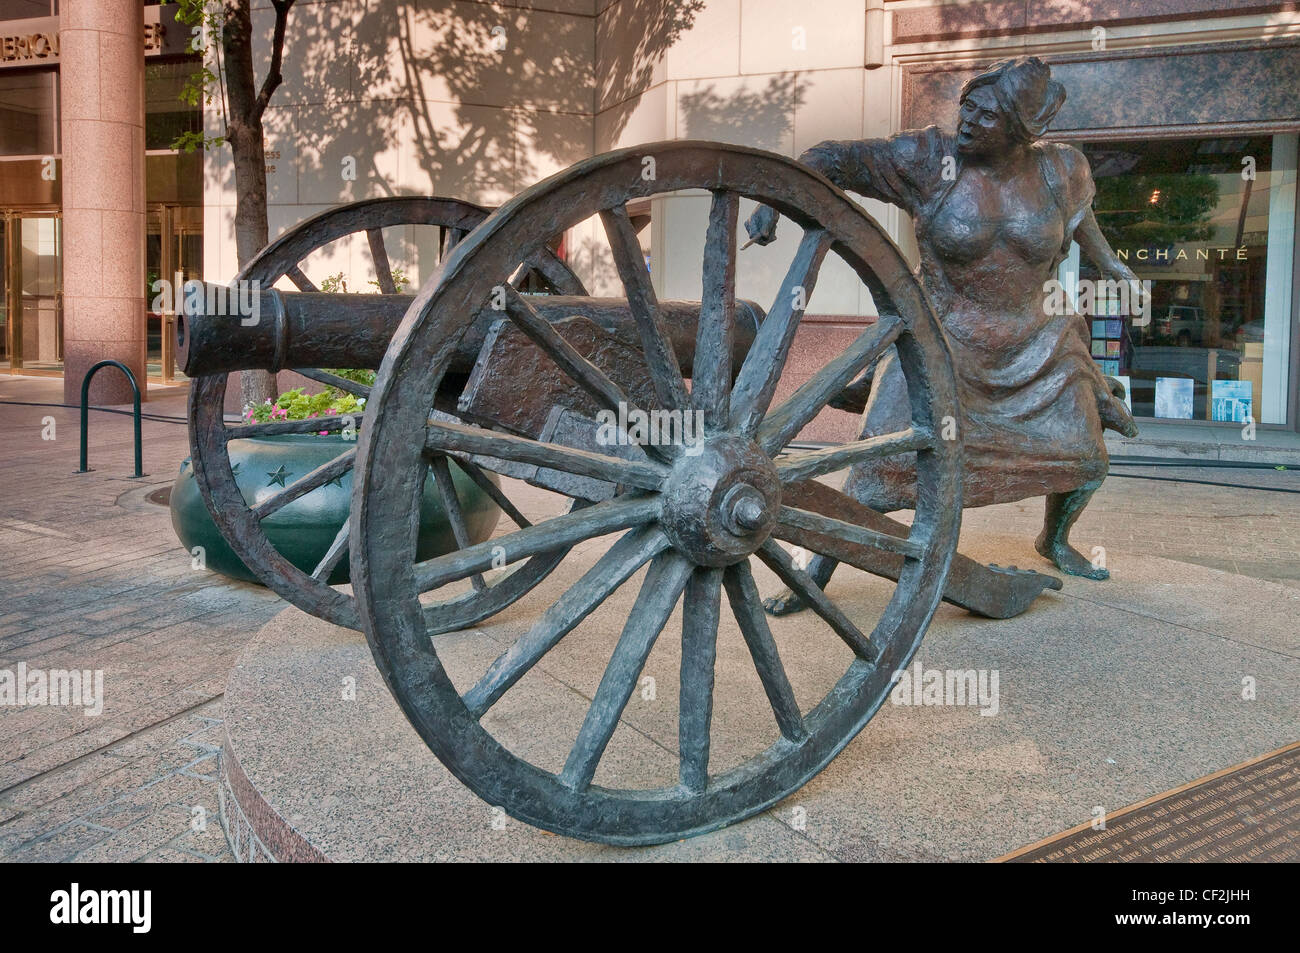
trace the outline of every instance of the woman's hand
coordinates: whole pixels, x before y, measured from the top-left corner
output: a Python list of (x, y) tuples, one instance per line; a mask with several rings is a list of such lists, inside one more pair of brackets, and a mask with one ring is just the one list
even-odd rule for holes
[(780, 214), (775, 209), (761, 204), (745, 222), (745, 228), (750, 238), (750, 242), (765, 246), (775, 240), (776, 225)]
[(1110, 278), (1115, 281), (1132, 282), (1136, 283), (1140, 280), (1133, 270), (1126, 264), (1117, 258), (1110, 262), (1107, 272)]

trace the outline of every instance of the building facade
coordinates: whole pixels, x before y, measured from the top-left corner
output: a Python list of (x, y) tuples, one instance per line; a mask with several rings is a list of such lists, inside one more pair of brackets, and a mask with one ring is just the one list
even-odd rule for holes
[[(202, 154), (182, 154), (172, 144), (183, 131), (201, 129), (201, 111), (180, 101), (180, 90), (199, 62), (189, 48), (189, 29), (174, 21), (174, 8), (132, 0), (7, 0), (0, 4), (0, 247), (4, 267), (0, 280), (0, 373), (65, 376), (65, 397), (76, 400), (84, 372), (99, 359), (122, 360), (141, 381), (169, 382), (177, 377), (171, 353), (169, 315), (152, 308), (151, 281), (178, 272), (197, 277), (202, 263)], [(97, 376), (93, 396), (98, 400), (129, 400), (130, 389), (119, 375)]]
[[(435, 194), (493, 206), (574, 161), (611, 149), (685, 138), (732, 142), (796, 156), (821, 140), (881, 137), (932, 124), (953, 128), (962, 83), (994, 62), (1019, 55), (1040, 55), (1069, 93), (1049, 136), (1080, 147), (1093, 165), (1098, 220), (1117, 253), (1152, 287), (1149, 314), (1135, 321), (1108, 301), (1096, 302), (1089, 316), (1093, 353), (1104, 371), (1127, 382), (1133, 411), (1141, 419), (1240, 428), (1245, 421), (1296, 431), (1300, 417), (1296, 180), (1300, 76), (1300, 5), (1294, 0), (1073, 0), (946, 2), (927, 0), (517, 0), (322, 0), (294, 5), (281, 85), (265, 115), (270, 236), (338, 203), (393, 194)], [(59, 169), (66, 156), (67, 48), (49, 54), (77, 1), (11, 0), (25, 23), (5, 30), (0, 75), (0, 204), (5, 232), (5, 347), (0, 372), (58, 372), (67, 329), (69, 215), (65, 183), (40, 176), (49, 155)], [(144, 102), (144, 273), (138, 281), (176, 274), (226, 281), (238, 271), (233, 235), (234, 189), (228, 148), (212, 148), (199, 160), (166, 148), (176, 134), (201, 122), (178, 103), (176, 88), (193, 65), (166, 10), (121, 0), (140, 14)], [(662, 297), (698, 298), (707, 196), (664, 195), (633, 211), (655, 286)], [(821, 366), (875, 317), (870, 294), (842, 262), (825, 265), (791, 360), (796, 376)], [(738, 292), (769, 307), (799, 235), (787, 227), (773, 246), (745, 248), (738, 258)], [(563, 236), (562, 251), (595, 294), (620, 292), (599, 223), (587, 221)], [(324, 248), (303, 266), (313, 282), (363, 291), (374, 278), (364, 238)], [(438, 238), (413, 225), (385, 236), (393, 263), (413, 286), (428, 279), (440, 259)], [(149, 313), (144, 300), (141, 337), (151, 377), (172, 378), (165, 307)], [(897, 207), (861, 200), (909, 256), (916, 256), (910, 221)], [(807, 436), (828, 440), (852, 437), (855, 420), (829, 410)], [(1075, 299), (1093, 267), (1075, 253), (1058, 276)], [(252, 1), (262, 71), (274, 15), (265, 0)], [(219, 98), (200, 117), (209, 136), (224, 131)]]
[[(733, 142), (796, 156), (821, 140), (878, 137), (932, 124), (954, 127), (961, 83), (997, 60), (1031, 53), (1047, 61), (1070, 95), (1050, 134), (1083, 150), (1093, 165), (1099, 221), (1115, 249), (1153, 289), (1148, 316), (1135, 322), (1098, 305), (1090, 315), (1093, 353), (1106, 372), (1127, 382), (1137, 417), (1240, 427), (1245, 420), (1295, 430), (1297, 423), (1296, 151), (1300, 117), (1300, 15), (1296, 3), (1243, 0), (952, 2), (917, 0), (535, 0), (505, 5), (469, 2), (366, 4), (356, 0), (333, 0), (297, 12), (285, 83), (267, 117), (272, 235), (334, 202), (395, 193), (434, 193), (493, 205), (574, 161), (609, 149), (686, 138)], [(657, 197), (637, 218), (656, 289), (665, 297), (698, 297), (707, 195)], [(875, 314), (869, 293), (841, 262), (825, 265), (791, 361), (796, 371), (811, 372), (849, 342)], [(210, 155), (207, 166), (205, 271), (226, 277), (236, 270), (229, 228), (234, 203), (224, 156)], [(775, 245), (740, 253), (739, 294), (769, 306), (798, 236), (788, 228)], [(566, 236), (564, 249), (593, 292), (619, 292), (598, 223), (588, 221)], [(371, 279), (364, 241), (323, 254), (313, 276), (346, 275), (357, 289)], [(897, 208), (862, 200), (907, 253), (916, 255), (909, 220)], [(436, 247), (411, 232), (403, 267), (417, 283), (436, 267)], [(852, 437), (854, 419), (828, 410), (809, 436), (826, 440)], [(1062, 266), (1061, 283), (1072, 292), (1095, 272), (1075, 255)], [(263, 10), (260, 30), (269, 32), (270, 10)]]

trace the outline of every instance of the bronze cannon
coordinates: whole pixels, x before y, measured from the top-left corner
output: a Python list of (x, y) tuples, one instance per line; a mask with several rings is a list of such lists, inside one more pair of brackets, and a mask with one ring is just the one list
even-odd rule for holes
[[(961, 516), (961, 444), (944, 433), (960, 417), (950, 355), (941, 329), (903, 256), (872, 218), (825, 177), (785, 157), (731, 145), (678, 141), (595, 156), (521, 193), (491, 214), (449, 200), (387, 199), (324, 213), (269, 246), (237, 279), (257, 282), (257, 315), (192, 313), (178, 322), (178, 352), (192, 377), (190, 416), (195, 475), (223, 534), (265, 582), (292, 603), (327, 620), (364, 631), (379, 669), (412, 725), (447, 768), (486, 801), (547, 830), (613, 844), (659, 843), (718, 828), (771, 806), (817, 773), (870, 719), (915, 651), (941, 598), (996, 619), (1018, 614), (1057, 579), (983, 566), (955, 553)], [(239, 435), (347, 430), (357, 432), (356, 448), (285, 487), (279, 497), (289, 501), (354, 468), (351, 516), (331, 552), (351, 555), (353, 596), (293, 567), (269, 546), (257, 523), (275, 502), (249, 507), (234, 484), (224, 446)], [(644, 568), (638, 594), (564, 764), (541, 766), (497, 742), (483, 716), (585, 618)], [(594, 780), (651, 649), (679, 602), (682, 612), (677, 778), (657, 789), (609, 788)], [(654, 291), (628, 211), (629, 201), (702, 189), (710, 196), (699, 302), (660, 301)], [(618, 539), (470, 685), (453, 685), (430, 637), (487, 619), (563, 568), (575, 546), (613, 534)], [(842, 259), (870, 291), (880, 315), (843, 352), (778, 400), (778, 388), (823, 260), (832, 253)], [(736, 620), (772, 715), (772, 745), (734, 767), (709, 765), (719, 613), (729, 610)], [(852, 657), (826, 696), (799, 704), (769, 628), (750, 563), (756, 559), (796, 592)], [(415, 558), (410, 519), (425, 481), (451, 460), (477, 475), (515, 528), (430, 559)], [(221, 413), (227, 372), (250, 368), (291, 370), (366, 398), (365, 413), (346, 417), (228, 426)], [(769, 309), (736, 298), (737, 217), (742, 198), (771, 206), (804, 231)], [(861, 409), (870, 392), (872, 367), (888, 352), (906, 383), (912, 422), (897, 431), (826, 448), (795, 445), (799, 434), (826, 405)], [(910, 525), (875, 511), (819, 479), (868, 460), (903, 454), (915, 458), (916, 506)], [(419, 219), (454, 231), (438, 269), (416, 296), (394, 294), (381, 228)], [(299, 266), (307, 254), (342, 236), (366, 232), (383, 295), (320, 295)], [(893, 582), (892, 596), (872, 626), (851, 619), (782, 543), (839, 560)], [(593, 216), (602, 221), (625, 297), (593, 299), (553, 251), (555, 237)], [(694, 440), (611, 442), (600, 437), (601, 416), (634, 411), (700, 415)], [(568, 510), (531, 521), (518, 510), (502, 476), (525, 480), (570, 498)], [(373, 388), (340, 378), (328, 368), (378, 367)], [(427, 597), (468, 579), (474, 587), (440, 603)], [(647, 154), (655, 158), (655, 177), (641, 176)], [(283, 277), (300, 291), (272, 290)], [(455, 492), (445, 502), (455, 523)]]

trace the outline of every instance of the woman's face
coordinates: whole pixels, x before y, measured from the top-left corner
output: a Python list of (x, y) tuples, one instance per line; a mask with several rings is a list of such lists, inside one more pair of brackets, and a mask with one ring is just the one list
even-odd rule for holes
[(962, 100), (957, 133), (958, 151), (968, 155), (992, 155), (1009, 150), (1013, 144), (1008, 121), (999, 106), (992, 90), (986, 85), (973, 90)]

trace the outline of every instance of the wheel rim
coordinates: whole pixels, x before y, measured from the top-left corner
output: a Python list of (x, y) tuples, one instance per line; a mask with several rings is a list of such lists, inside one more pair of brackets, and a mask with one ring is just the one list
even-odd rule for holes
[[(360, 619), (380, 671), (412, 724), (443, 763), (482, 798), (524, 821), (559, 833), (615, 844), (654, 844), (714, 829), (766, 808), (810, 779), (866, 724), (888, 694), (891, 673), (909, 661), (940, 598), (960, 521), (960, 443), (934, 437), (942, 417), (958, 418), (950, 360), (941, 332), (901, 254), (873, 221), (827, 180), (784, 157), (728, 145), (672, 141), (595, 157), (528, 190), (495, 212), (418, 295), (386, 355), (371, 399), (379, 414), (359, 443), (360, 478), (353, 495), (352, 544)], [(674, 487), (684, 465), (650, 457), (635, 466), (580, 458), (553, 447), (506, 445), (500, 436), (430, 421), (428, 411), (454, 341), (518, 257), (596, 212), (605, 222), (664, 406), (690, 399), (704, 412), (710, 433), (728, 431), (769, 462), (723, 463), (700, 499), (683, 499)], [(558, 454), (551, 464), (620, 483), (626, 492), (584, 512), (585, 526), (569, 516), (546, 521), (528, 542), (518, 533), (495, 541), (524, 553), (545, 541), (627, 532), (462, 698), (450, 679), (424, 626), (418, 596), (421, 586), (482, 563), (483, 553), (415, 564), (409, 519), (423, 448), (473, 447), (500, 455)], [(871, 289), (882, 316), (853, 346), (779, 407), (768, 408), (802, 312), (775, 305), (737, 377), (708, 367), (728, 348), (733, 323), (737, 195), (774, 206), (806, 231), (783, 288), (813, 285), (822, 256), (832, 247)], [(849, 533), (904, 558), (898, 587), (868, 641), (830, 604), (817, 611), (858, 654), (833, 689), (805, 714), (798, 708), (759, 605), (748, 553), (797, 578), (768, 535), (815, 541), (815, 529)], [(562, 772), (545, 771), (509, 751), (480, 724), (483, 714), (575, 626), (567, 623), (592, 599), (602, 600), (647, 562), (647, 577)], [(691, 396), (656, 340), (654, 295), (629, 241), (626, 202), (680, 189), (709, 189), (713, 194), (707, 246), (728, 251), (706, 255), (702, 312)], [(651, 790), (612, 790), (591, 779), (663, 623), (684, 595), (683, 671), (678, 784)], [(783, 506), (770, 477), (791, 487), (869, 455), (917, 450), (918, 506), (910, 539), (899, 542)], [(732, 607), (769, 700), (781, 737), (758, 756), (719, 775), (708, 771), (713, 656), (720, 606)], [(914, 427), (873, 446), (774, 457), (826, 401), (893, 344), (907, 380)], [(742, 554), (710, 555), (720, 538), (691, 537), (702, 511), (706, 521), (741, 521)], [(528, 311), (512, 301), (508, 317), (526, 325)], [(657, 162), (654, 182), (641, 178), (647, 154)], [(595, 375), (587, 382), (594, 397), (605, 384)], [(726, 460), (738, 454), (706, 445)]]
[[(256, 426), (227, 427), (224, 420), (224, 403), (229, 374), (197, 376), (191, 383), (188, 408), (192, 466), (199, 490), (219, 531), (237, 555), (269, 588), (304, 611), (345, 628), (360, 629), (355, 598), (325, 582), (348, 550), (347, 523), (313, 573), (304, 572), (279, 553), (267, 537), (261, 522), (313, 482), (321, 484), (345, 474), (355, 463), (355, 448), (337, 458), (329, 471), (316, 470), (290, 485), (269, 502), (250, 508), (237, 484), (225, 444), (230, 440), (255, 435)], [(239, 274), (235, 280), (256, 281), (267, 288), (286, 277), (302, 291), (317, 290), (299, 267), (310, 254), (339, 239), (365, 232), (381, 293), (396, 293), (381, 229), (407, 225), (437, 226), (443, 259), (490, 214), (487, 209), (461, 200), (419, 196), (397, 196), (362, 201), (334, 208), (305, 220), (266, 246)], [(536, 585), (557, 565), (564, 553), (544, 553), (488, 588), (475, 589), (446, 603), (442, 622), (452, 628), (466, 627), (500, 610)], [(529, 262), (534, 271), (556, 291), (585, 296), (581, 281), (548, 249), (541, 249)], [(371, 389), (312, 368), (293, 368), (300, 374), (357, 395), (368, 395)], [(439, 496), (454, 525), (459, 504), (440, 479)], [(352, 417), (322, 417), (321, 431), (343, 431)], [(470, 472), (471, 464), (458, 460), (458, 465)]]

